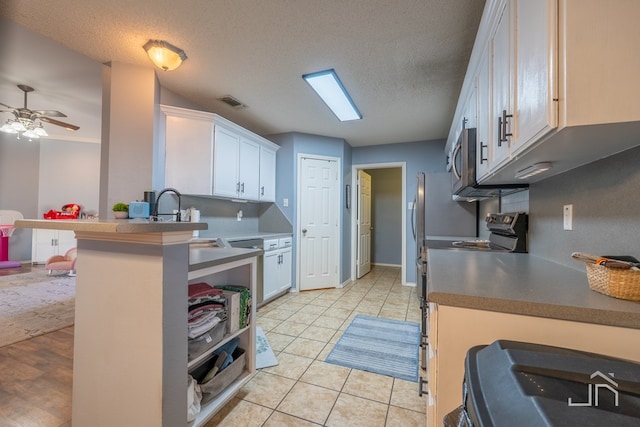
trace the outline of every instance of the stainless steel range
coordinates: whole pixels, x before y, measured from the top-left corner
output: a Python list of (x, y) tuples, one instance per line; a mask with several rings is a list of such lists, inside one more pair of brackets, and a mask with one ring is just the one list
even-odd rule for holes
[(489, 240), (452, 241), (453, 248), (491, 251), (527, 253), (527, 247), (528, 215), (525, 213), (519, 213), (493, 213), (486, 216), (485, 221), (490, 232)]

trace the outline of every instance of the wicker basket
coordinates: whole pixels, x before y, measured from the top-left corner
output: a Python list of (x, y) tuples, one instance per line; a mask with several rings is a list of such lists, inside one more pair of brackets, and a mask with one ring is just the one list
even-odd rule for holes
[(621, 299), (636, 301), (640, 301), (640, 270), (611, 268), (593, 263), (586, 263), (587, 279), (591, 289), (606, 295)]

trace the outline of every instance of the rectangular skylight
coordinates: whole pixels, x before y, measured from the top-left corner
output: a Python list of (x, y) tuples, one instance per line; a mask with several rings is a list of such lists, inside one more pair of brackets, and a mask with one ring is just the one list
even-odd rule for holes
[(352, 100), (333, 69), (322, 71), (304, 75), (302, 77), (314, 90), (337, 117), (341, 121), (361, 120), (362, 116)]

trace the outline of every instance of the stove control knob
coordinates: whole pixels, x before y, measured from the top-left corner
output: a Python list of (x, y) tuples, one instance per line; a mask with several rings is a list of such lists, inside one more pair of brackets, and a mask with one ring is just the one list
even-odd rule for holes
[(508, 215), (505, 215), (503, 219), (503, 223), (508, 224), (512, 221), (512, 217)]
[(489, 224), (491, 224), (495, 222), (495, 217), (492, 215), (488, 214), (485, 219), (485, 221)]

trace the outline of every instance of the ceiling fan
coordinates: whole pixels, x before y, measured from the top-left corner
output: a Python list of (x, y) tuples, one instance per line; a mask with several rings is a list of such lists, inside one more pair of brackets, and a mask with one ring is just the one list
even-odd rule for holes
[(12, 107), (6, 104), (0, 102), (0, 105), (9, 109), (0, 109), (0, 112), (12, 113), (15, 118), (7, 120), (7, 122), (0, 127), (0, 131), (17, 134), (18, 138), (22, 135), (30, 139), (48, 135), (41, 122), (44, 122), (63, 127), (70, 131), (79, 130), (78, 126), (60, 121), (51, 117), (68, 117), (64, 114), (55, 110), (32, 110), (27, 107), (27, 96), (29, 92), (33, 92), (34, 88), (19, 83), (18, 88), (24, 92), (24, 106), (21, 108)]

